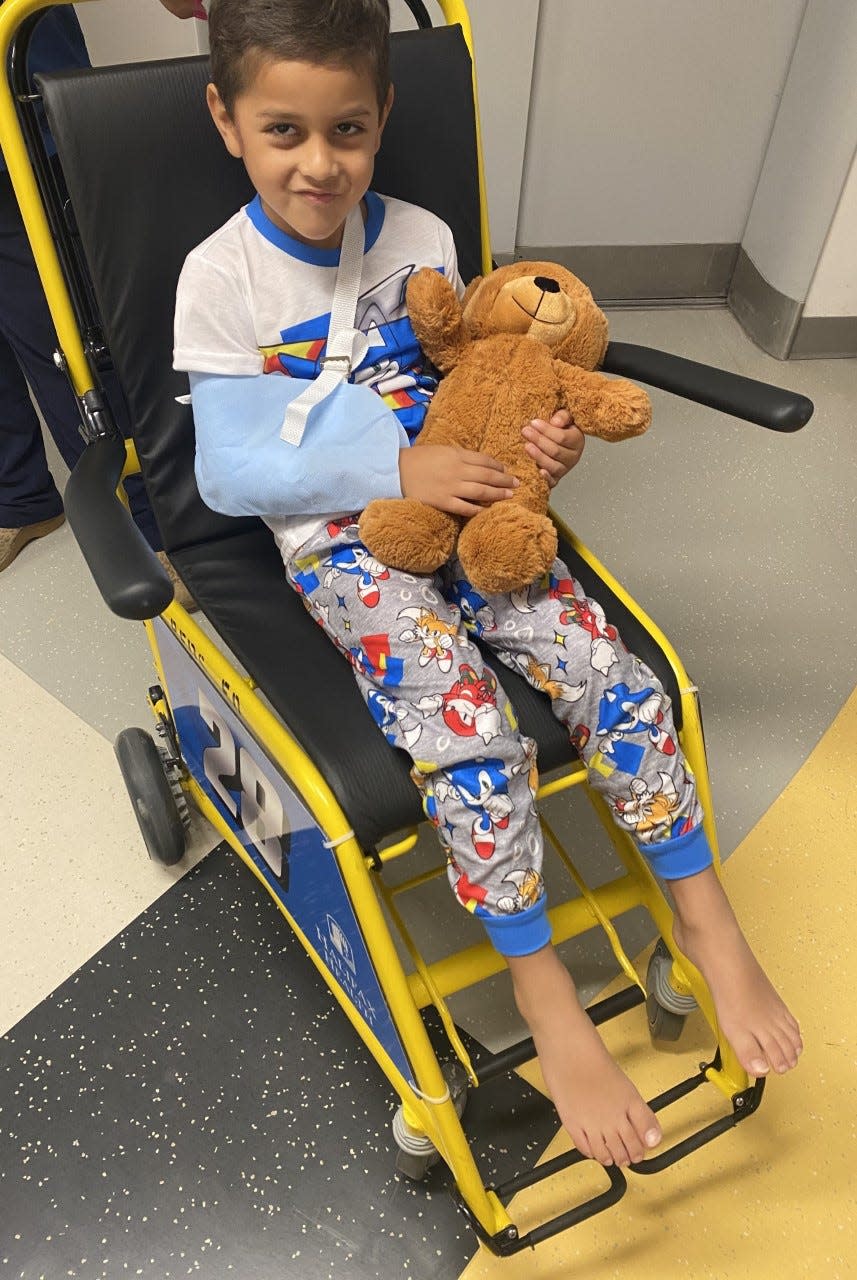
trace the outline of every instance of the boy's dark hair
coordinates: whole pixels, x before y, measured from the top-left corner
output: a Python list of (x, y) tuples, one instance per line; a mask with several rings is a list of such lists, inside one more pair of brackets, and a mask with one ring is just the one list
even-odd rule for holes
[(328, 65), (352, 66), (357, 60), (367, 63), (375, 83), (380, 110), (389, 90), (389, 41), (390, 19), (388, 0), (212, 0), (209, 10), (209, 28), (212, 79), (227, 111), (231, 114), (236, 99), (246, 87), (260, 61), (298, 61)]

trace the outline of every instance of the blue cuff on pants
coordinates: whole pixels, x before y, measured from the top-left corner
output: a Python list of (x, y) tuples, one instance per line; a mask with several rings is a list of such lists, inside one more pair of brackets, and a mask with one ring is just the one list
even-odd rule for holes
[(491, 915), (479, 906), (474, 913), (485, 928), (490, 940), (498, 952), (505, 956), (521, 956), (531, 954), (541, 949), (551, 941), (551, 928), (547, 915), (546, 896), (542, 896), (534, 905), (522, 911), (509, 915)]
[(689, 832), (667, 841), (639, 846), (654, 873), (665, 880), (675, 880), (696, 874), (713, 864), (713, 855), (703, 827), (701, 824)]

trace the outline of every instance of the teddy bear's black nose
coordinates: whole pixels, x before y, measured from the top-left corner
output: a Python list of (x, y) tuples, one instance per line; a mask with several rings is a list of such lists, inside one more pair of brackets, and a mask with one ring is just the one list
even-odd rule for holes
[(534, 277), (534, 284), (545, 293), (557, 293), (561, 291), (560, 284), (554, 279), (547, 277)]

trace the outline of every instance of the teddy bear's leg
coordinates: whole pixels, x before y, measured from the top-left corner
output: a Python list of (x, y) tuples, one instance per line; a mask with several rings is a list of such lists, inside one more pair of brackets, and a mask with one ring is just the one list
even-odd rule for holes
[(549, 568), (557, 554), (557, 535), (555, 527), (548, 516), (531, 511), (512, 500), (493, 503), (464, 525), (458, 540), (458, 555), (469, 581), (484, 596), (517, 590), (542, 576)]
[(360, 537), (372, 555), (385, 565), (416, 574), (427, 574), (433, 572), (448, 560), (454, 550), (460, 521), (455, 517), (411, 498), (373, 500), (364, 510), (359, 521)]

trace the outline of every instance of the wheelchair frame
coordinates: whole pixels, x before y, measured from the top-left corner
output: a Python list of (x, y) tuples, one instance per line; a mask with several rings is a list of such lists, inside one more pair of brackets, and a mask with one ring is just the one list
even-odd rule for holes
[[(446, 998), (503, 969), (503, 959), (486, 940), (429, 964), (422, 958), (396, 906), (397, 895), (445, 872), (443, 864), (391, 888), (383, 880), (383, 869), (414, 847), (416, 828), (376, 852), (361, 849), (335, 796), (300, 744), (259, 695), (254, 680), (241, 672), (169, 594), (170, 586), (143, 549), (152, 590), (125, 615), (143, 617), (159, 682), (149, 690), (148, 702), (166, 747), (166, 761), (201, 812), (267, 889), (401, 1101), (394, 1131), (404, 1156), (399, 1165), (412, 1176), (419, 1176), (438, 1154), (452, 1170), (461, 1207), (483, 1244), (503, 1256), (531, 1246), (615, 1204), (627, 1190), (627, 1175), (615, 1167), (604, 1169), (606, 1190), (525, 1233), (520, 1232), (506, 1208), (512, 1194), (583, 1160), (575, 1150), (493, 1188), (484, 1185), (460, 1120), (462, 1090), (430, 1044), (421, 1009), (436, 1008), (459, 1070), (473, 1088), (535, 1056), (531, 1039), (473, 1064), (449, 1013)], [(658, 1111), (707, 1082), (728, 1101), (729, 1112), (631, 1170), (637, 1175), (659, 1172), (752, 1114), (761, 1101), (765, 1080), (752, 1083), (719, 1032), (709, 992), (696, 969), (676, 950), (671, 931), (672, 913), (663, 892), (628, 834), (615, 827), (601, 798), (588, 792), (624, 868), (623, 874), (596, 889), (588, 889), (545, 817), (540, 818), (547, 841), (557, 850), (580, 894), (549, 909), (555, 944), (602, 925), (630, 985), (589, 1009), (596, 1024), (648, 1001), (662, 1008), (664, 991), (643, 983), (622, 950), (611, 920), (636, 906), (645, 906), (670, 951), (668, 988), (683, 1010), (689, 996), (699, 1004), (718, 1045), (710, 1063), (650, 1102)], [(116, 433), (100, 416), (97, 373), (82, 340), (10, 87), (5, 76), (0, 81), (0, 137), (59, 337), (58, 357), (69, 374), (89, 442), (103, 442)], [(585, 546), (560, 524), (575, 549), (650, 633), (672, 667), (681, 695), (681, 743), (698, 783), (708, 837), (719, 865), (697, 692), (669, 641)], [(0, 11), (0, 56), (4, 66), (17, 29), (52, 0), (6, 0)], [(580, 763), (539, 786), (539, 799), (586, 783), (586, 768)], [(462, 0), (439, 0), (446, 22), (460, 24), (472, 56), (470, 23)], [(125, 459), (110, 488), (139, 468), (133, 444), (119, 440), (114, 453)], [(483, 260), (487, 271), (491, 265), (480, 142), (479, 176)], [(384, 914), (395, 924), (414, 967), (406, 973)], [(98, 551), (83, 547), (97, 580)], [(223, 780), (240, 779), (240, 794)]]

